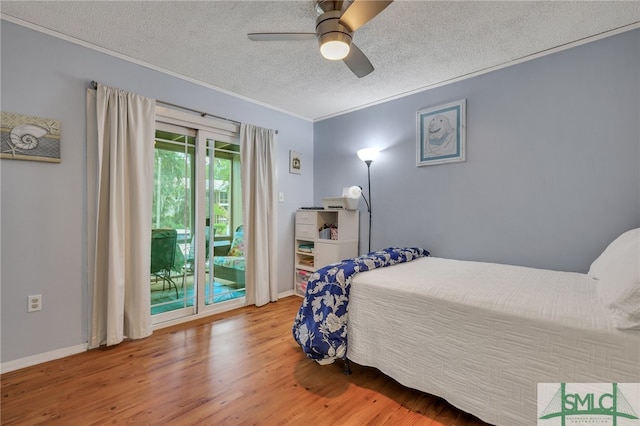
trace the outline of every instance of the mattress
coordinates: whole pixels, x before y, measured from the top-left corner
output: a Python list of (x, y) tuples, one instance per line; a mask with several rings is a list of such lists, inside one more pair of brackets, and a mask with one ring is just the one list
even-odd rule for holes
[(352, 280), (348, 319), (348, 358), (356, 363), (377, 368), (403, 385), (442, 397), (455, 406), (495, 425), (534, 425), (537, 417), (537, 383), (640, 383), (640, 331), (621, 331), (614, 327), (609, 313), (598, 299), (594, 280), (585, 274), (552, 271), (514, 266), (427, 257), (410, 262), (360, 273)]

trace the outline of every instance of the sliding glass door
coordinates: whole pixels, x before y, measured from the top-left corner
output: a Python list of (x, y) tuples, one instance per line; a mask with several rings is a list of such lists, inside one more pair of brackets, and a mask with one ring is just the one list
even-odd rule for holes
[(225, 142), (217, 141), (212, 138), (206, 138), (206, 173), (205, 186), (206, 214), (207, 220), (205, 232), (214, 236), (208, 243), (206, 256), (207, 260), (206, 288), (204, 301), (205, 305), (213, 305), (245, 297), (244, 247), (244, 232), (242, 224), (242, 216), (239, 145)]
[(158, 122), (155, 141), (155, 155), (150, 284), (152, 320), (158, 323), (207, 312), (217, 312), (244, 305), (244, 238), (242, 218), (239, 147), (231, 137), (204, 130)]
[(194, 220), (196, 147), (196, 131), (159, 125), (154, 142), (155, 150), (151, 248), (151, 279), (150, 283), (152, 315), (174, 312), (164, 316), (166, 320), (193, 313), (194, 300), (195, 236)]

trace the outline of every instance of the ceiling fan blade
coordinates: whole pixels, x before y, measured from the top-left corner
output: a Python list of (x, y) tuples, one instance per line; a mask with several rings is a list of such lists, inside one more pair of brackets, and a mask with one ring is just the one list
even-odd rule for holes
[(374, 70), (373, 66), (366, 56), (356, 45), (352, 43), (351, 45), (349, 54), (342, 60), (349, 68), (358, 78), (362, 78), (370, 73)]
[(308, 40), (317, 38), (317, 33), (302, 33), (285, 32), (281, 33), (249, 33), (248, 36), (249, 39), (255, 41), (277, 41), (300, 40)]
[(385, 1), (354, 0), (352, 4), (345, 10), (341, 17), (339, 22), (353, 32), (368, 22), (376, 16), (383, 10), (392, 3), (393, 0)]

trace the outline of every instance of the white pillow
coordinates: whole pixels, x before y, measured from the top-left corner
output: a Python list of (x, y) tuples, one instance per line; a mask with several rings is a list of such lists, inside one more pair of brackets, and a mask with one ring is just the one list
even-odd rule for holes
[(592, 263), (588, 272), (588, 275), (595, 279), (600, 279), (618, 258), (627, 250), (637, 248), (640, 244), (640, 228), (636, 228), (628, 231), (621, 235), (612, 242), (609, 245), (599, 257)]
[(598, 279), (596, 284), (598, 294), (605, 306), (611, 310), (615, 326), (620, 329), (640, 329), (640, 227), (625, 233), (609, 245), (603, 254), (592, 264), (589, 274)]

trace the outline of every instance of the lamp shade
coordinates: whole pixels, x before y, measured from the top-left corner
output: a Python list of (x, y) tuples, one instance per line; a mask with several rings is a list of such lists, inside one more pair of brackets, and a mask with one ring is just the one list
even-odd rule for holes
[(359, 199), (361, 195), (363, 189), (359, 186), (350, 186), (352, 187), (347, 187), (343, 188), (342, 198), (343, 197), (351, 198), (355, 199)]
[(357, 151), (357, 155), (360, 159), (361, 160), (365, 162), (369, 161), (372, 162), (376, 159), (379, 153), (380, 152), (376, 149), (372, 148), (365, 148)]

